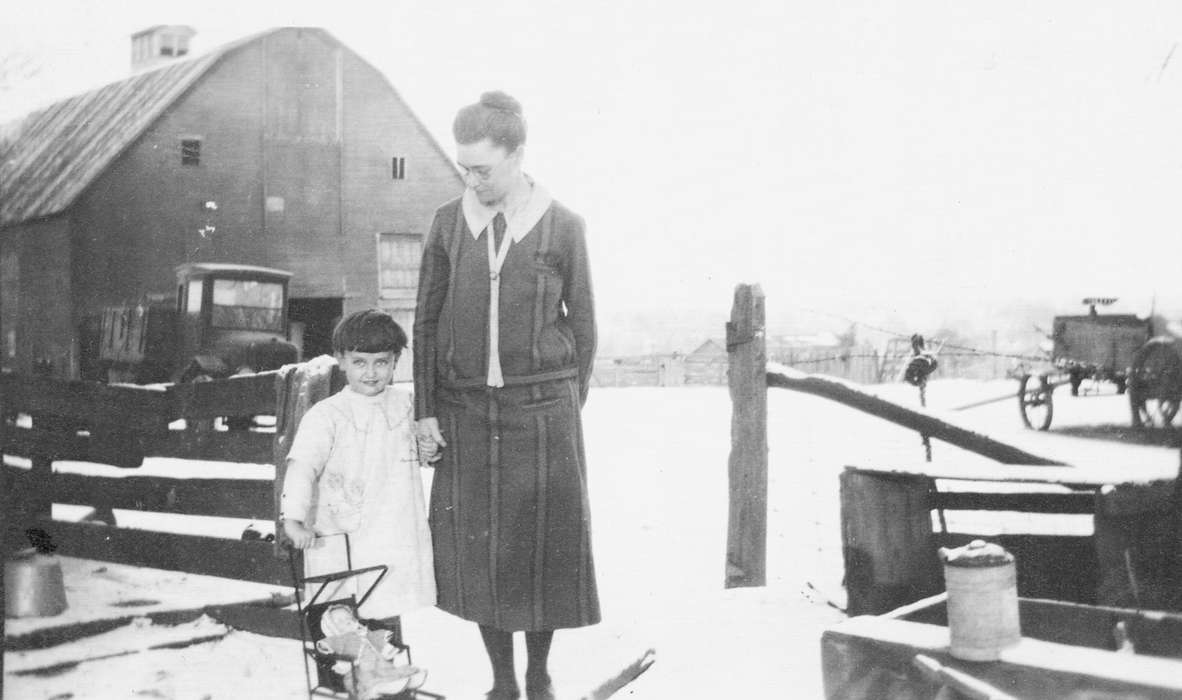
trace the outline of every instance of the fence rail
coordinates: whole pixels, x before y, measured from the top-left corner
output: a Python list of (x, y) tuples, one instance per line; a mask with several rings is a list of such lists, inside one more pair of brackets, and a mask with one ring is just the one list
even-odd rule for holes
[[(272, 432), (210, 430), (210, 419), (226, 416), (273, 415), (277, 412), (277, 371), (260, 374), (192, 384), (136, 386), (58, 380), (9, 374), (0, 375), (0, 453), (29, 460), (31, 467), (4, 463), (4, 550), (8, 552), (26, 546), (28, 530), (41, 530), (64, 555), (276, 584), (291, 583), (285, 555), (270, 542), (178, 534), (120, 527), (114, 523), (54, 521), (51, 508), (54, 502), (95, 507), (97, 519), (112, 520), (113, 509), (275, 521), (276, 513), (275, 481), (268, 478), (188, 478), (135, 474), (148, 456), (252, 464), (272, 464), (276, 435)], [(66, 460), (91, 462), (123, 468), (123, 475), (96, 476), (54, 471), (53, 462)], [(170, 429), (170, 424), (183, 419), (189, 426), (185, 430)]]

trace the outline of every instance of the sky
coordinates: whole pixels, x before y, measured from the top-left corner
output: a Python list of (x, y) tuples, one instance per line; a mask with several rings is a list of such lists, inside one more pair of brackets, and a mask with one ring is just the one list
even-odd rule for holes
[(0, 119), (127, 75), (130, 33), (154, 24), (187, 24), (196, 28), (195, 52), (276, 25), (322, 26), (383, 71), (448, 152), (454, 111), (488, 89), (506, 89), (523, 103), (530, 129), (525, 168), (562, 201), (586, 218), (597, 298), (603, 314), (662, 310), (724, 318), (736, 283), (759, 283), (767, 296), (768, 317), (850, 319), (920, 328), (953, 317), (984, 319), (1024, 303), (1077, 314), (1083, 296), (1120, 297), (1123, 312), (1182, 314), (1182, 242), (1182, 50), (1182, 4), (1165, 2), (903, 2), (788, 3), (782, 0), (586, 2), (375, 2), (240, 1), (94, 3), (82, 0), (0, 1), (0, 56), (19, 56), (39, 68), (27, 76), (10, 62), (10, 85), (0, 93)]

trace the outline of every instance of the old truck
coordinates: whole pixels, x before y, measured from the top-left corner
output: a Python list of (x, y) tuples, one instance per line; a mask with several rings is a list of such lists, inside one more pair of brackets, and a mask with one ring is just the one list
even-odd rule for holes
[(97, 352), (98, 364), (106, 380), (113, 383), (179, 383), (224, 378), (232, 375), (269, 370), (298, 361), (299, 351), (289, 340), (287, 309), (289, 272), (257, 266), (220, 263), (185, 263), (176, 268), (176, 295), (155, 295), (137, 303), (106, 307), (102, 312)]

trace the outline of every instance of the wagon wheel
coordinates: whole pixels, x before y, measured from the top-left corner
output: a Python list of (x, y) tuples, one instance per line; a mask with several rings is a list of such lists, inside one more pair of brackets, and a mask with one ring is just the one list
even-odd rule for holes
[(1049, 427), (1053, 416), (1053, 403), (1052, 396), (1053, 388), (1045, 375), (1024, 375), (1021, 380), (1018, 395), (1021, 418), (1027, 428), (1046, 431)]
[(1141, 348), (1134, 357), (1132, 373), (1128, 381), (1128, 392), (1132, 417), (1133, 427), (1168, 427), (1178, 412), (1182, 393), (1182, 358), (1172, 338), (1153, 338)]

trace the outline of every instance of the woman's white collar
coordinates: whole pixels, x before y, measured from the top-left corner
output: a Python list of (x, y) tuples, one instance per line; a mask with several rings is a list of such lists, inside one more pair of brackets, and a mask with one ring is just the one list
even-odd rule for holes
[[(529, 200), (507, 220), (506, 234), (515, 242), (520, 242), (535, 226), (550, 206), (553, 200), (549, 193), (539, 184), (533, 183), (532, 192)], [(462, 208), (465, 219), (474, 239), (478, 239), (481, 233), (491, 222), (499, 210), (482, 204), (471, 189), (466, 189), (462, 197)]]

